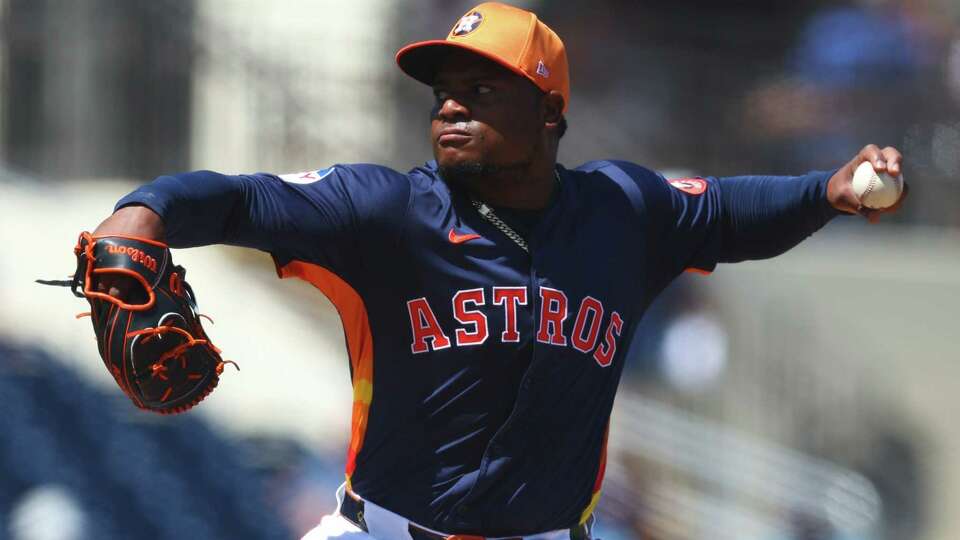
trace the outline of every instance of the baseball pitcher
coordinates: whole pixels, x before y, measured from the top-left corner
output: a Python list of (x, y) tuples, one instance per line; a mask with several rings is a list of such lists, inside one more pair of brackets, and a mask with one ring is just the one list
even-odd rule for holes
[[(198, 325), (192, 293), (166, 249), (217, 244), (245, 246), (270, 253), (280, 277), (306, 279), (331, 300), (342, 318), (353, 385), (352, 427), (338, 507), (305, 537), (309, 540), (499, 538), (588, 539), (603, 480), (609, 417), (634, 330), (649, 303), (676, 277), (686, 271), (710, 273), (718, 263), (767, 258), (787, 251), (840, 214), (861, 214), (872, 221), (897, 208), (867, 209), (852, 188), (853, 171), (865, 161), (877, 172), (899, 177), (902, 157), (896, 149), (869, 145), (839, 169), (790, 177), (754, 176), (671, 179), (629, 161), (599, 160), (568, 168), (556, 162), (571, 102), (567, 60), (562, 40), (532, 13), (499, 3), (484, 3), (464, 14), (444, 39), (411, 44), (398, 51), (396, 60), (403, 72), (432, 88), (434, 99), (429, 135), (435, 159), (404, 173), (374, 164), (338, 164), (294, 174), (227, 175), (204, 171), (160, 177), (119, 200), (114, 214), (80, 242), (75, 290), (90, 299), (105, 361), (122, 388), (143, 408), (172, 412), (186, 410), (210, 391), (224, 365)], [(162, 301), (176, 314), (165, 319), (151, 308)]]

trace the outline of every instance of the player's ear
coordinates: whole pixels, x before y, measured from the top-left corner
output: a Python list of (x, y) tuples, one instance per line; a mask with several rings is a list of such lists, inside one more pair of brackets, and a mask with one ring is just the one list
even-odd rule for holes
[(557, 129), (559, 126), (563, 117), (564, 99), (561, 93), (555, 90), (551, 90), (543, 95), (541, 101), (541, 113), (545, 128), (550, 129)]

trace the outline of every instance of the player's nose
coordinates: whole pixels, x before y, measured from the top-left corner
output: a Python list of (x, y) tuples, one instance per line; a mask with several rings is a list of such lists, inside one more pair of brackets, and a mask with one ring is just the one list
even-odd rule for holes
[(469, 108), (464, 104), (453, 97), (446, 97), (439, 105), (437, 112), (437, 116), (441, 119), (447, 122), (455, 122), (453, 121), (468, 119), (470, 114)]

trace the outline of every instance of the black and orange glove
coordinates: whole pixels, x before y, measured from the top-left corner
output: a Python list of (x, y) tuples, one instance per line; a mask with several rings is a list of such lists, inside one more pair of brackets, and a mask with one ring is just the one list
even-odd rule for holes
[[(77, 269), (71, 281), (41, 281), (41, 283), (69, 286), (77, 297), (86, 297), (91, 307), (91, 312), (78, 315), (91, 317), (100, 353), (106, 367), (121, 388), (138, 407), (162, 414), (174, 414), (188, 410), (205, 398), (217, 385), (225, 364), (219, 349), (212, 344), (202, 328), (194, 294), (186, 281), (183, 267), (174, 265), (167, 245), (153, 240), (120, 236), (95, 237), (84, 231), (74, 249), (77, 259)], [(106, 293), (110, 283), (122, 285), (123, 293), (117, 296)]]

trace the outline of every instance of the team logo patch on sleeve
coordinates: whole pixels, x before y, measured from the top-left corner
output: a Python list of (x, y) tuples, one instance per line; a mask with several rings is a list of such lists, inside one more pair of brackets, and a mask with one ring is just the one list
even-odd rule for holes
[(481, 13), (477, 11), (474, 11), (462, 17), (454, 27), (451, 32), (452, 36), (460, 37), (469, 34), (478, 28), (483, 21), (483, 17)]
[(691, 195), (702, 195), (707, 189), (708, 185), (707, 181), (701, 178), (684, 178), (682, 179), (672, 179), (668, 180), (668, 183), (675, 188)]
[(289, 183), (304, 184), (310, 184), (321, 180), (330, 174), (336, 167), (330, 167), (330, 168), (318, 170), (278, 175), (279, 178), (284, 181)]

